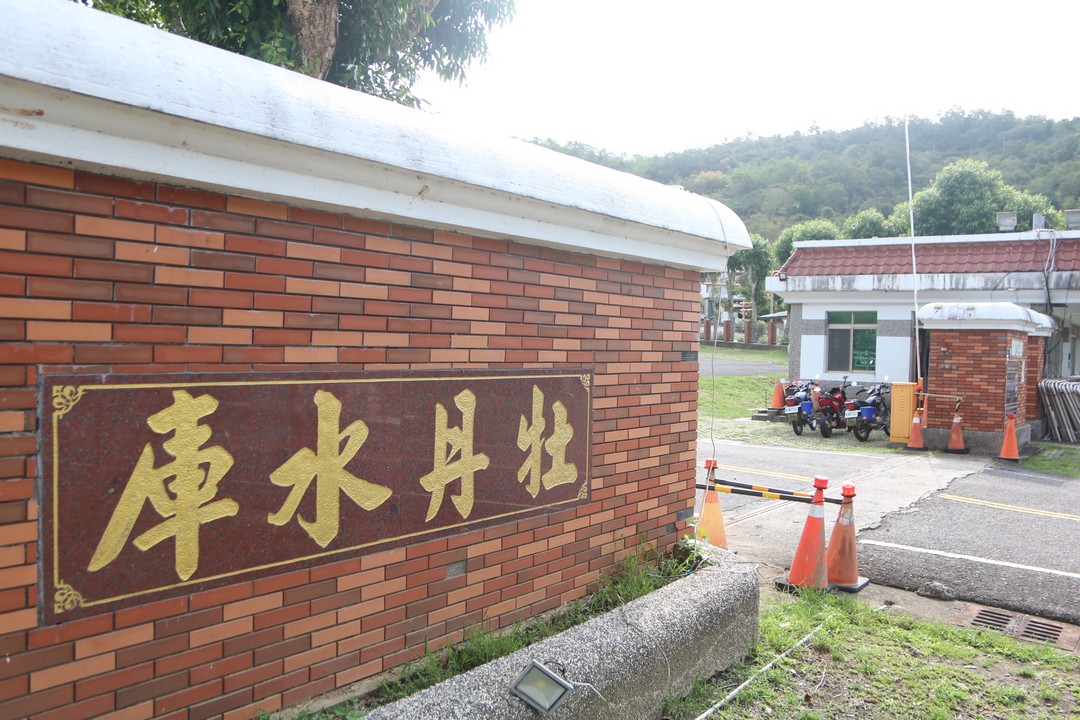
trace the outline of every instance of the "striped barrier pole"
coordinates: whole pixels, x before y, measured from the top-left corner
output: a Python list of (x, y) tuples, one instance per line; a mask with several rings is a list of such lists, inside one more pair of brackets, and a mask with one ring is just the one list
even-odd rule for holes
[[(783, 500), (807, 503), (813, 502), (813, 497), (805, 495), (797, 495), (787, 492), (775, 492), (749, 489), (718, 484), (697, 483), (696, 488), (700, 490), (711, 490), (722, 493), (778, 500)], [(843, 502), (841, 498), (823, 498), (823, 502), (839, 505)]]
[(779, 494), (812, 498), (812, 494), (802, 492), (764, 486), (760, 486), (731, 480), (722, 480), (715, 480), (712, 482), (728, 486), (760, 491)]

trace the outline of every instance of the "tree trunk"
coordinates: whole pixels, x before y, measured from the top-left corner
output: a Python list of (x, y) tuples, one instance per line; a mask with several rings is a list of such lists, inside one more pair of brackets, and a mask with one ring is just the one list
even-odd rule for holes
[(338, 0), (287, 0), (287, 13), (290, 24), (300, 46), (302, 65), (299, 70), (307, 75), (324, 80), (331, 67), (337, 41), (339, 15)]
[(757, 303), (755, 302), (756, 290), (753, 266), (747, 268), (751, 312), (750, 315), (750, 319), (752, 322), (756, 322), (758, 312)]
[(729, 318), (733, 320), (735, 319), (734, 308), (734, 301), (733, 297), (734, 283), (733, 273), (730, 269), (725, 272), (725, 280), (726, 298), (724, 304), (725, 310), (729, 313)]

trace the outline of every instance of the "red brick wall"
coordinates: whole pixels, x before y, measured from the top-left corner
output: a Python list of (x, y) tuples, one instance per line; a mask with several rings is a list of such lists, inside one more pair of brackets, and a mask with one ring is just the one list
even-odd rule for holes
[(1028, 336), (1025, 351), (1025, 398), (1026, 416), (1028, 420), (1033, 421), (1038, 420), (1042, 413), (1038, 392), (1038, 383), (1043, 377), (1046, 337), (1038, 336)]
[[(677, 539), (675, 513), (691, 506), (694, 498), (697, 370), (680, 355), (697, 347), (699, 274), (203, 191), (0, 159), (0, 654), (0, 717), (245, 718), (374, 676), (454, 639), (481, 621), (503, 627), (579, 597), (640, 536), (665, 546)], [(52, 626), (38, 627), (37, 382), (39, 365), (130, 372), (556, 367), (564, 364), (594, 369), (591, 500), (583, 506), (389, 551), (378, 552)]]
[[(958, 395), (963, 397), (960, 413), (966, 430), (1000, 433), (1004, 428), (1005, 386), (1006, 361), (1012, 340), (1028, 341), (1026, 334), (1012, 331), (988, 330), (933, 329), (930, 334), (930, 357), (927, 389), (930, 394)], [(951, 429), (956, 400), (931, 396), (929, 400), (928, 428)], [(1028, 392), (1021, 390), (1019, 397), (1019, 407), (1016, 417), (1017, 426), (1027, 422)], [(1041, 352), (1036, 359), (1026, 355), (1028, 377), (1030, 381), (1033, 363), (1041, 367)]]

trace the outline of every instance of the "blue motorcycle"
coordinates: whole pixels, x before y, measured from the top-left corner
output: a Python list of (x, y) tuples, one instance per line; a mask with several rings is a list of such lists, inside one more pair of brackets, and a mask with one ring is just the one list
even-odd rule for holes
[[(887, 383), (881, 383), (858, 393), (855, 399), (848, 401), (848, 408), (845, 413), (849, 425), (854, 422), (852, 431), (858, 441), (864, 442), (868, 439), (871, 431), (875, 429), (882, 429), (887, 436), (891, 435), (889, 408), (885, 398), (890, 394), (891, 386)], [(864, 391), (866, 397), (861, 397)]]
[(816, 421), (812, 412), (811, 388), (817, 385), (814, 381), (799, 382), (794, 380), (785, 389), (785, 401), (784, 412), (790, 422), (793, 432), (797, 435), (802, 435), (804, 428), (809, 427), (812, 431), (816, 429)]

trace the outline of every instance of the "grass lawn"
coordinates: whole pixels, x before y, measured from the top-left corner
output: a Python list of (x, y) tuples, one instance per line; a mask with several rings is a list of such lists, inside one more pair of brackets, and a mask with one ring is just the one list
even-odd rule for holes
[[(699, 410), (702, 415), (723, 419), (733, 419), (748, 418), (755, 409), (768, 407), (772, 398), (773, 389), (777, 376), (771, 375), (699, 377)], [(698, 364), (708, 363), (712, 358), (737, 361), (787, 365), (787, 347), (765, 350), (702, 346)]]
[(809, 592), (798, 598), (773, 601), (762, 610), (759, 642), (745, 661), (714, 678), (700, 681), (687, 697), (668, 701), (665, 714), (675, 720), (696, 718), (729, 694), (732, 690), (820, 626), (812, 638), (756, 678), (729, 703), (710, 716), (714, 720), (769, 718), (776, 720), (954, 720), (958, 718), (1066, 718), (1080, 715), (1080, 658), (1047, 645), (1019, 642), (1001, 634), (917, 620), (905, 614), (882, 611), (848, 597)]
[[(756, 409), (768, 407), (772, 399), (772, 388), (777, 379), (776, 375), (750, 375), (746, 376), (721, 376), (714, 378), (701, 377), (698, 383), (698, 405), (701, 415), (722, 420), (734, 420), (750, 417)], [(720, 348), (702, 344), (699, 364), (709, 363), (713, 358), (746, 363), (759, 363), (763, 365), (787, 365), (787, 347), (774, 350), (744, 350), (740, 348)]]
[(1023, 460), (1021, 464), (1025, 467), (1036, 471), (1052, 473), (1080, 478), (1080, 447), (1073, 445), (1059, 444), (1047, 442), (1036, 442), (1031, 444), (1041, 451), (1027, 459)]
[(774, 375), (744, 376), (700, 377), (699, 382), (699, 413), (704, 416), (709, 416), (721, 419), (746, 419), (757, 409), (769, 407), (776, 379)]

